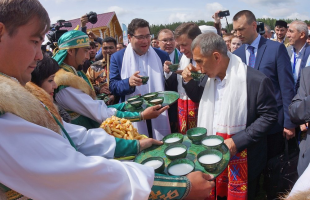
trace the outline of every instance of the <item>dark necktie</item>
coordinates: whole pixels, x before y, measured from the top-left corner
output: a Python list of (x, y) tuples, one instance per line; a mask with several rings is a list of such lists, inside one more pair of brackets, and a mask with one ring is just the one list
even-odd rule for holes
[(254, 47), (249, 45), (247, 49), (248, 49), (250, 53), (249, 60), (249, 61), (248, 65), (253, 68), (254, 68), (255, 64), (255, 55), (254, 50), (255, 48)]

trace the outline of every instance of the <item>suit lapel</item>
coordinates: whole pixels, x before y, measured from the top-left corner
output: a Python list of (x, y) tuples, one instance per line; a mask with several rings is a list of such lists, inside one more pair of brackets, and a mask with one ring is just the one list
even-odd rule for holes
[(306, 67), (306, 64), (308, 63), (306, 63), (308, 59), (308, 57), (310, 54), (307, 52), (310, 51), (309, 47), (310, 48), (308, 43), (307, 43), (304, 48), (305, 48), (303, 55), (302, 60), (300, 64), (300, 68), (298, 76), (298, 79), (300, 79), (301, 70)]
[(300, 71), (304, 68), (308, 59), (309, 53), (308, 53), (310, 49), (309, 48), (309, 44), (307, 43), (304, 48), (305, 48), (304, 52), (300, 66)]
[(260, 63), (261, 61), (266, 48), (266, 39), (262, 37), (261, 37), (258, 47), (257, 53), (255, 61), (255, 66), (254, 68), (258, 70), (260, 65)]
[(242, 62), (246, 64), (247, 63), (246, 60), (246, 45), (243, 45), (239, 48), (244, 48), (244, 51), (241, 51), (241, 53), (240, 57), (242, 61)]

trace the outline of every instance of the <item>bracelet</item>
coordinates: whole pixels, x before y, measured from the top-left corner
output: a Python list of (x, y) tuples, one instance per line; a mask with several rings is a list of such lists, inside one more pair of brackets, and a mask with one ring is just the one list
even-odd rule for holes
[(140, 112), (140, 118), (142, 122), (144, 119), (143, 115), (143, 111)]

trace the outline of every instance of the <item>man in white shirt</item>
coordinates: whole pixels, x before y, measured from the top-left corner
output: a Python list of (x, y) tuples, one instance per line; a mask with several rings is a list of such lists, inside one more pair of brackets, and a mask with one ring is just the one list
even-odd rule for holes
[(225, 171), (217, 178), (216, 193), (218, 197), (223, 197), (239, 199), (254, 199), (257, 180), (259, 173), (265, 166), (261, 164), (266, 161), (267, 156), (266, 145), (266, 137), (268, 132), (277, 122), (277, 114), (276, 101), (273, 92), (273, 88), (270, 79), (263, 74), (244, 64), (240, 58), (228, 52), (225, 42), (221, 37), (214, 33), (206, 33), (198, 36), (193, 42), (191, 46), (193, 54), (193, 58), (196, 62), (196, 68), (209, 77), (205, 85), (199, 105), (197, 126), (207, 128), (207, 135), (218, 135), (224, 138), (224, 142), (229, 148), (232, 158), (229, 164), (226, 173)]
[(306, 23), (302, 21), (296, 20), (297, 21), (293, 21), (290, 25), (287, 33), (287, 37), (289, 41), (290, 46), (288, 47), (287, 48), (291, 63), (293, 76), (294, 77), (295, 89), (297, 93), (297, 91), (299, 86), (300, 72), (302, 69), (306, 67), (309, 61), (309, 57), (310, 51), (309, 45), (307, 42), (308, 34), (308, 30), (307, 25)]
[[(152, 191), (157, 199), (174, 197), (169, 199), (203, 199), (207, 197), (214, 183), (208, 180), (213, 177), (199, 172), (194, 172), (184, 177), (167, 176), (153, 173), (155, 169), (132, 162), (122, 162), (112, 159), (118, 150), (117, 139), (109, 135), (102, 129), (95, 129), (88, 131), (82, 127), (57, 121), (44, 103), (46, 101), (50, 101), (50, 97), (44, 90), (45, 98), (40, 100), (24, 88), (25, 84), (31, 80), (31, 74), (35, 67), (37, 62), (43, 58), (41, 48), (44, 36), (49, 28), (50, 20), (46, 11), (37, 0), (13, 0), (0, 1), (0, 128), (0, 199), (42, 199), (46, 200), (63, 199), (89, 199), (93, 200), (112, 199), (147, 199)], [(133, 141), (134, 145), (126, 150), (137, 151), (147, 147), (136, 141)], [(52, 128), (51, 124), (56, 124)]]

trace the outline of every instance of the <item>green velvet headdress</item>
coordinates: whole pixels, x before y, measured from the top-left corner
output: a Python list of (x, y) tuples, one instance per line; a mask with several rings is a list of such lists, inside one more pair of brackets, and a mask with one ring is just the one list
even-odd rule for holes
[(65, 33), (59, 38), (58, 43), (58, 47), (54, 50), (56, 50), (53, 57), (58, 63), (60, 66), (65, 58), (66, 58), (67, 54), (67, 49), (72, 49), (76, 48), (89, 47), (89, 39), (88, 35), (81, 31), (76, 30), (72, 30)]

